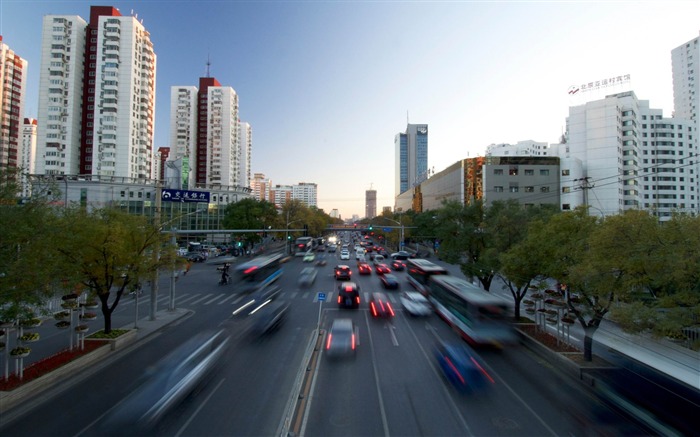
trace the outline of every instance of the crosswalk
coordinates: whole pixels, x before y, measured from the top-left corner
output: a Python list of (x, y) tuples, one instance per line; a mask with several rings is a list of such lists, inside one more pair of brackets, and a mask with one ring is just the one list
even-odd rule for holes
[[(220, 305), (235, 305), (245, 298), (245, 295), (233, 293), (219, 292), (221, 293), (194, 293), (175, 297), (178, 308), (187, 308), (199, 306)], [(319, 293), (324, 293), (326, 302), (333, 302), (336, 294), (332, 291), (326, 290), (311, 291), (305, 290), (293, 290), (295, 291), (282, 292), (280, 298), (289, 301), (296, 301), (312, 303), (318, 303)], [(393, 304), (400, 304), (398, 292), (386, 292), (387, 299)], [(145, 305), (150, 302), (150, 297), (145, 293), (139, 299), (139, 305)], [(167, 303), (170, 296), (166, 293), (160, 295), (157, 300), (158, 303)], [(120, 305), (127, 306), (135, 304), (135, 299), (123, 300)], [(370, 298), (370, 292), (362, 292), (364, 301), (368, 302)]]

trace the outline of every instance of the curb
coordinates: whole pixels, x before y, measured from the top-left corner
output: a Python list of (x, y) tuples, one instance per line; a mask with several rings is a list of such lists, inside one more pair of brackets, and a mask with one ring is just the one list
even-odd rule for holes
[(110, 343), (105, 345), (93, 351), (62, 366), (48, 374), (42, 376), (24, 384), (9, 392), (0, 392), (0, 416), (7, 412), (15, 406), (29, 398), (40, 393), (57, 381), (61, 381), (66, 379), (76, 371), (103, 358), (112, 351)]

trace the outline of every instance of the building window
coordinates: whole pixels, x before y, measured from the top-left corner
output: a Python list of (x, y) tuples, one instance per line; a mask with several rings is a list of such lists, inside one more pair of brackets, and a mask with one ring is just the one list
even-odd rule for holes
[(542, 176), (549, 176), (549, 169), (540, 169), (539, 173), (541, 177)]
[(517, 176), (518, 174), (518, 167), (516, 166), (510, 166), (509, 171), (509, 175), (513, 176)]
[(570, 204), (562, 204), (562, 210), (567, 211), (571, 210)]
[(550, 191), (549, 186), (542, 186), (541, 188), (540, 186), (540, 191), (544, 193), (546, 193)]
[(494, 175), (503, 175), (503, 169), (494, 169)]
[(570, 170), (568, 169), (563, 169), (562, 172), (562, 176), (569, 176), (570, 174)]
[(525, 188), (524, 186), (524, 191), (529, 193), (534, 192), (534, 187), (532, 186), (526, 186)]
[(532, 169), (526, 169), (524, 172), (525, 176), (534, 176), (534, 170)]
[(519, 191), (519, 187), (516, 185), (512, 185), (509, 187), (509, 191), (512, 193), (517, 193)]
[(503, 192), (503, 186), (495, 186), (494, 188), (494, 192)]
[(562, 187), (562, 193), (567, 193), (571, 192), (571, 187)]

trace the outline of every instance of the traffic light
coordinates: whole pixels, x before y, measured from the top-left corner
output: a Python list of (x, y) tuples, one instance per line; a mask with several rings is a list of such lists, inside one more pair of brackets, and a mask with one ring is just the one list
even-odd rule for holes
[(292, 238), (292, 236), (291, 235), (287, 235), (287, 240), (291, 240)]
[(372, 231), (373, 229), (373, 227), (370, 223), (369, 228), (369, 230)]
[(242, 247), (242, 242), (240, 241), (238, 241), (237, 244), (238, 247)]

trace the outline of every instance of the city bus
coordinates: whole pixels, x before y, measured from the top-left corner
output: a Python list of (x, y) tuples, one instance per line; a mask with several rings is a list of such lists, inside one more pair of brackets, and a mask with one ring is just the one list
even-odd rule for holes
[(311, 237), (298, 237), (295, 242), (294, 248), (294, 252), (295, 256), (303, 256), (309, 251), (313, 250), (314, 246), (313, 245), (314, 239)]
[(237, 292), (244, 293), (250, 293), (259, 289), (263, 289), (274, 282), (281, 277), (283, 270), (282, 261), (284, 257), (280, 254), (273, 254), (271, 255), (259, 256), (236, 267), (232, 277), (234, 286)]
[(453, 276), (443, 275), (432, 275), (429, 280), (427, 297), (434, 307), (436, 312), (442, 318), (467, 341), (473, 345), (503, 347), (501, 346), (517, 343), (517, 337), (511, 324), (512, 316), (512, 309), (510, 303), (506, 300), (491, 294), (464, 280)]
[(447, 270), (442, 267), (424, 259), (406, 259), (406, 268), (408, 275), (408, 282), (419, 292), (427, 296), (427, 288), (430, 277), (434, 275), (446, 275), (448, 274)]

